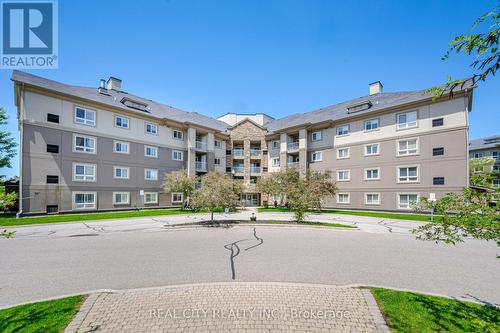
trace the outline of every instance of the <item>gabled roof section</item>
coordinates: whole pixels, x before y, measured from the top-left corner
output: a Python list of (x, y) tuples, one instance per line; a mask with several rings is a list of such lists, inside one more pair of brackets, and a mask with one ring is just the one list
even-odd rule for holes
[(70, 85), (47, 79), (14, 69), (11, 79), (16, 82), (49, 90), (58, 93), (79, 98), (86, 100), (103, 104), (130, 112), (144, 115), (146, 112), (133, 107), (128, 106), (121, 101), (126, 100), (133, 101), (139, 105), (146, 105), (147, 115), (157, 118), (161, 120), (165, 119), (181, 123), (189, 123), (222, 132), (226, 131), (228, 127), (226, 123), (204, 115), (194, 112), (188, 112), (157, 102), (121, 91), (117, 91), (95, 87), (83, 87)]
[(246, 118), (238, 122), (232, 126), (229, 127), (229, 130), (233, 129), (241, 125), (246, 122), (249, 122), (255, 126), (263, 130), (266, 130), (267, 128), (260, 125), (254, 121), (249, 118)]

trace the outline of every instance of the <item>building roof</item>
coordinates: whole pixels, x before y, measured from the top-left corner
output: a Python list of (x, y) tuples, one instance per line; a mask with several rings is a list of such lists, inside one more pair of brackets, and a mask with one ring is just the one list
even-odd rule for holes
[(476, 150), (500, 147), (500, 135), (494, 135), (496, 136), (492, 136), (476, 139), (470, 140), (469, 143), (469, 150)]
[[(181, 123), (190, 123), (204, 127), (207, 127), (218, 131), (225, 132), (229, 126), (225, 123), (216, 119), (194, 112), (189, 112), (134, 95), (128, 93), (123, 91), (116, 91), (107, 89), (105, 94), (100, 93), (98, 87), (85, 87), (70, 85), (47, 79), (21, 71), (14, 70), (11, 79), (16, 82), (24, 83), (56, 92), (69, 95), (119, 108), (130, 112), (134, 112), (142, 115), (146, 114), (153, 117), (175, 121)], [(147, 105), (147, 109), (143, 111), (132, 108), (125, 105), (121, 102), (123, 98), (129, 99)]]

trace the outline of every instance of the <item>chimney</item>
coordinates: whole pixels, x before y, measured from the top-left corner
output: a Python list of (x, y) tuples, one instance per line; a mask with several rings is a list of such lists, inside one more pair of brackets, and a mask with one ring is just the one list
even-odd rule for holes
[(120, 91), (121, 89), (121, 85), (122, 81), (120, 79), (110, 76), (106, 83), (106, 87), (109, 91), (109, 89), (117, 91)]
[(100, 79), (100, 88), (106, 89), (106, 80), (104, 79)]
[(381, 82), (379, 81), (375, 81), (377, 82), (370, 83), (369, 86), (369, 95), (373, 95), (375, 94), (382, 93), (383, 89), (383, 86)]

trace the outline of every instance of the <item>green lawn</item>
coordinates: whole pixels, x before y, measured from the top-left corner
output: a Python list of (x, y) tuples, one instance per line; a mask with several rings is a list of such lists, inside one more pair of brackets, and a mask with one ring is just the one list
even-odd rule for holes
[[(328, 227), (349, 228), (356, 228), (355, 226), (343, 224), (336, 223), (316, 222), (309, 222), (305, 221), (297, 224), (304, 225), (321, 226)], [(264, 220), (266, 221), (262, 221), (262, 223), (273, 224), (295, 224), (295, 222), (291, 223), (286, 221), (272, 220)], [(259, 221), (256, 222), (259, 223)]]
[(62, 332), (72, 319), (77, 312), (83, 300), (83, 296), (75, 296), (61, 299), (35, 303), (13, 307), (8, 309), (0, 310), (0, 332), (14, 332), (18, 333), (25, 332)]
[(43, 216), (17, 218), (13, 215), (0, 215), (0, 226), (10, 226), (25, 225), (45, 223), (71, 222), (110, 219), (125, 218), (151, 216), (174, 215), (192, 213), (194, 211), (185, 211), (178, 209), (150, 209), (148, 210), (137, 210), (131, 211), (111, 212), (99, 213), (77, 214), (45, 215)]
[(378, 288), (372, 288), (372, 292), (388, 325), (392, 332), (417, 332), (421, 333), (432, 332), (500, 332), (500, 309), (467, 302), (463, 302), (446, 298), (407, 292), (396, 291)]
[[(307, 212), (316, 213), (326, 213), (357, 216), (362, 216), (382, 218), (399, 219), (403, 220), (426, 221), (431, 222), (431, 216), (424, 214), (398, 213), (377, 212), (371, 211), (357, 211), (341, 210), (325, 209), (323, 210), (310, 210)], [(290, 212), (289, 208), (281, 207), (276, 208), (258, 208), (258, 212)], [(442, 217), (439, 216), (434, 216), (434, 221)]]

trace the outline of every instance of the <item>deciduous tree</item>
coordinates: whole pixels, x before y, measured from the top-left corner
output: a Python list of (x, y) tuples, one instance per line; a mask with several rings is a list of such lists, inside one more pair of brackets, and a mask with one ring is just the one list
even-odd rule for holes
[[(165, 175), (164, 180), (163, 189), (168, 193), (177, 192), (183, 194), (184, 202), (185, 203), (189, 204), (189, 199), (195, 189), (197, 179), (188, 175), (187, 171), (183, 169), (183, 170), (174, 171), (170, 173)], [(185, 205), (183, 203), (183, 208)]]

